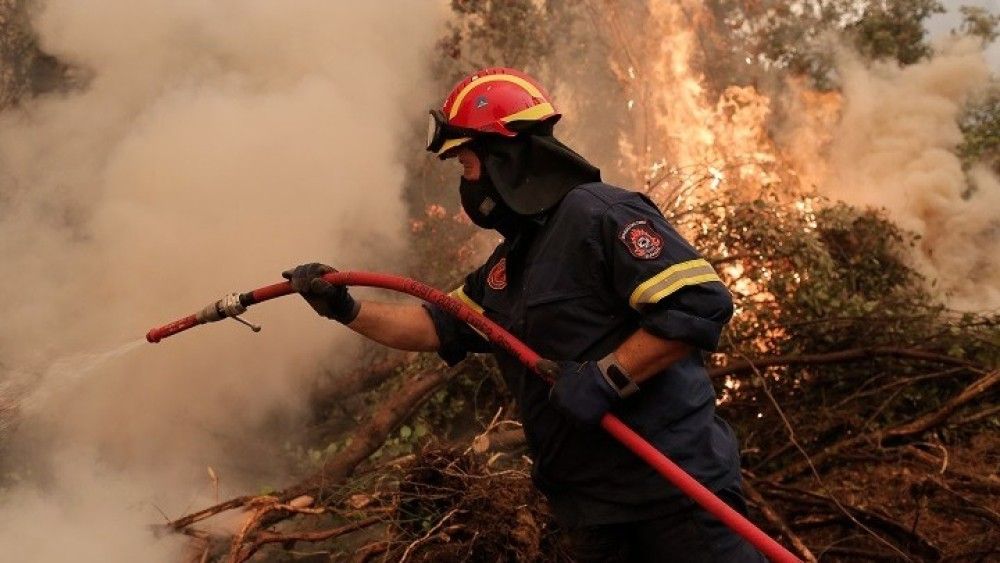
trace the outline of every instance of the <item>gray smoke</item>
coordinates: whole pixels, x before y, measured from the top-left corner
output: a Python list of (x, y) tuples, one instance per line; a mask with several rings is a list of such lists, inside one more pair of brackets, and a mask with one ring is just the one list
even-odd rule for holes
[(849, 56), (842, 57), (839, 67), (844, 93), (843, 116), (833, 136), (830, 165), (832, 175), (823, 189), (829, 195), (854, 204), (886, 208), (892, 220), (921, 236), (915, 256), (916, 265), (954, 307), (969, 310), (1000, 308), (1000, 180), (985, 167), (975, 167), (967, 175), (955, 150), (963, 139), (957, 121), (966, 100), (989, 84), (990, 75), (979, 42), (969, 39), (944, 43), (930, 60), (905, 67), (884, 63), (867, 65)]
[(0, 546), (17, 561), (157, 561), (177, 558), (177, 541), (154, 542), (145, 527), (159, 519), (152, 502), (173, 516), (209, 498), (205, 466), (220, 468), (224, 491), (257, 484), (249, 476), (267, 473), (257, 430), (268, 417), (296, 412), (320, 363), (333, 368), (351, 363), (358, 340), (291, 299), (257, 307), (247, 315), (265, 326), (258, 336), (230, 320), (88, 366), (86, 376), (73, 378), (72, 358), (113, 349), (232, 290), (244, 290), (279, 280), (281, 269), (304, 261), (321, 260), (343, 268), (392, 268), (403, 246), (402, 166), (397, 156), (403, 125), (423, 111), (412, 100), (427, 100), (431, 86), (423, 68), (444, 15), (442, 5), (412, 2), (377, 3), (157, 0), (49, 0), (35, 22), (44, 50), (86, 71), (90, 81), (84, 90), (38, 98), (0, 116), (0, 378), (17, 387), (44, 385), (46, 398), (29, 420), (32, 432), (46, 437), (20, 445), (47, 477), (44, 488), (33, 480), (0, 499)]

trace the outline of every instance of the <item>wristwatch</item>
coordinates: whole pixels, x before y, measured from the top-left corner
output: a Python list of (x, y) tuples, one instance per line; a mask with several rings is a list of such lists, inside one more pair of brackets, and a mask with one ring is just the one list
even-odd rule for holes
[(625, 398), (633, 394), (639, 390), (637, 385), (628, 373), (617, 360), (613, 352), (598, 361), (598, 367), (605, 380), (618, 394), (620, 398)]

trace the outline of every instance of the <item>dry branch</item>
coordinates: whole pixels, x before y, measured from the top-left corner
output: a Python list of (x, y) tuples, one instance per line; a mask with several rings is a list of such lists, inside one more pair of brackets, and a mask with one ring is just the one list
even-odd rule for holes
[(335, 377), (325, 378), (317, 383), (311, 394), (311, 411), (318, 413), (324, 413), (328, 412), (343, 399), (374, 388), (395, 375), (400, 368), (414, 362), (419, 354), (414, 352), (402, 352), (390, 351), (384, 359), (348, 373)]
[(883, 438), (895, 438), (906, 437), (924, 432), (941, 424), (960, 407), (989, 390), (1000, 381), (1000, 370), (996, 370), (987, 374), (967, 387), (960, 393), (953, 397), (937, 410), (927, 414), (909, 423), (892, 428), (883, 433)]
[(936, 469), (940, 468), (939, 473), (956, 477), (961, 481), (951, 483), (952, 486), (976, 491), (994, 495), (1000, 495), (1000, 480), (995, 475), (983, 476), (943, 465), (941, 460), (913, 445), (909, 445), (899, 448), (901, 452)]
[(243, 550), (237, 563), (241, 563), (254, 555), (262, 546), (271, 543), (293, 544), (297, 542), (317, 542), (329, 540), (373, 525), (383, 521), (384, 517), (374, 516), (332, 529), (308, 532), (279, 533), (267, 531), (261, 531), (256, 534), (251, 544)]
[(260, 530), (302, 511), (301, 506), (293, 510), (281, 504), (305, 495), (321, 501), (330, 490), (351, 475), (356, 467), (382, 446), (389, 434), (411, 416), (427, 397), (450, 378), (454, 372), (447, 370), (437, 370), (408, 377), (399, 392), (383, 401), (367, 422), (355, 431), (348, 446), (324, 465), (322, 469), (303, 481), (271, 497), (254, 497), (246, 496), (235, 498), (176, 520), (166, 526), (177, 532), (189, 525), (224, 511), (242, 507), (256, 510), (233, 539), (231, 555), (233, 561), (241, 561), (248, 549), (255, 551), (259, 548), (258, 540), (273, 533)]
[(974, 370), (981, 370), (976, 364), (957, 358), (920, 349), (885, 347), (867, 347), (828, 353), (814, 354), (802, 354), (753, 358), (746, 360), (735, 361), (727, 365), (709, 369), (709, 375), (712, 379), (753, 371), (754, 367), (758, 369), (777, 366), (808, 365), (822, 365), (869, 360), (878, 357), (891, 357), (924, 361), (965, 367)]
[(793, 532), (786, 522), (777, 511), (753, 486), (746, 478), (742, 483), (744, 492), (752, 503), (756, 505), (766, 519), (784, 535), (792, 545), (800, 557), (808, 563), (815, 563), (817, 559), (798, 535)]
[(247, 504), (256, 497), (252, 496), (241, 496), (226, 501), (169, 522), (166, 527), (175, 531), (179, 531), (195, 523), (225, 511), (245, 506)]
[(761, 480), (757, 482), (764, 487), (768, 495), (801, 505), (810, 505), (816, 507), (824, 507), (835, 514), (839, 514), (842, 508), (847, 510), (852, 518), (866, 526), (883, 532), (913, 553), (917, 554), (924, 560), (938, 560), (941, 554), (940, 549), (929, 540), (911, 528), (883, 514), (854, 505), (847, 504), (832, 497), (794, 487), (787, 486), (771, 481)]
[(282, 499), (290, 499), (306, 494), (319, 498), (331, 487), (339, 484), (351, 474), (357, 466), (378, 449), (385, 441), (391, 432), (411, 416), (429, 395), (450, 378), (453, 372), (449, 370), (437, 370), (429, 372), (420, 373), (407, 378), (398, 394), (385, 399), (366, 424), (357, 429), (351, 436), (349, 445), (336, 456), (324, 465), (322, 469), (302, 482), (279, 494)]
[[(880, 444), (887, 438), (897, 440), (921, 434), (944, 423), (955, 410), (988, 391), (1000, 381), (1000, 371), (993, 371), (972, 383), (936, 410), (925, 414), (911, 421), (888, 429), (859, 434), (824, 447), (822, 451), (811, 456), (812, 462), (817, 467), (845, 450), (863, 443)], [(800, 460), (773, 473), (768, 477), (777, 481), (783, 481), (809, 470), (809, 460)]]

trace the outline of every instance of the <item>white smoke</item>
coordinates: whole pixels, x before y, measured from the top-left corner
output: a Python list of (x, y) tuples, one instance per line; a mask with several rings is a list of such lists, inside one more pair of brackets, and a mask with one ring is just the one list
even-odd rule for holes
[[(0, 379), (34, 380), (47, 374), (59, 358), (105, 350), (140, 337), (151, 327), (189, 313), (229, 291), (242, 291), (278, 280), (283, 268), (316, 259), (344, 269), (391, 268), (403, 245), (402, 167), (396, 153), (405, 122), (423, 111), (414, 101), (427, 99), (430, 85), (423, 69), (444, 14), (438, 3), (379, 3), (159, 0), (49, 0), (34, 21), (44, 49), (90, 76), (85, 89), (29, 101), (0, 118)], [(173, 541), (151, 547), (147, 526), (161, 518), (148, 506), (134, 504), (166, 489), (178, 494), (161, 507), (173, 516), (191, 505), (191, 482), (204, 482), (205, 465), (217, 467), (230, 490), (267, 475), (265, 438), (253, 433), (273, 414), (295, 412), (320, 362), (350, 364), (357, 339), (312, 313), (297, 299), (257, 307), (247, 315), (265, 326), (257, 336), (231, 320), (199, 329), (107, 362), (50, 397), (29, 424), (47, 438), (23, 445), (28, 454), (48, 462), (49, 484), (11, 493), (0, 508), (0, 545), (20, 561), (154, 561), (177, 556)], [(41, 546), (27, 527), (74, 540)], [(84, 451), (68, 458), (53, 451)]]
[(843, 117), (832, 137), (830, 179), (822, 188), (827, 195), (858, 205), (885, 208), (894, 221), (921, 236), (915, 256), (917, 266), (946, 297), (949, 304), (959, 309), (978, 310), (1000, 308), (1000, 183), (995, 175), (983, 167), (975, 168), (967, 175), (955, 150), (963, 139), (957, 121), (967, 99), (988, 85), (990, 74), (979, 43), (969, 38), (941, 45), (931, 59), (904, 67), (887, 63), (866, 64), (854, 57), (842, 56), (838, 70), (842, 80), (844, 99)]

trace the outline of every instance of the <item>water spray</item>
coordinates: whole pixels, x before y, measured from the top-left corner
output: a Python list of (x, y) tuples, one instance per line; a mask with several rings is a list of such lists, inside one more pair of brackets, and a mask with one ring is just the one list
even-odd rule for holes
[[(784, 563), (800, 562), (801, 560), (774, 540), (669, 459), (614, 415), (609, 413), (601, 419), (601, 426), (619, 442), (642, 459), (671, 483), (699, 505), (753, 545), (773, 562)], [(558, 365), (543, 358), (503, 328), (463, 303), (436, 289), (415, 280), (395, 275), (365, 272), (335, 272), (323, 275), (325, 280), (335, 285), (376, 287), (405, 293), (434, 304), (477, 330), (492, 343), (512, 355), (535, 373), (551, 383), (558, 372)], [(146, 336), (147, 342), (154, 343), (199, 325), (232, 318), (259, 332), (261, 327), (239, 318), (252, 305), (289, 294), (295, 293), (289, 282), (282, 282), (243, 293), (231, 293), (197, 312), (165, 325), (151, 329)]]

